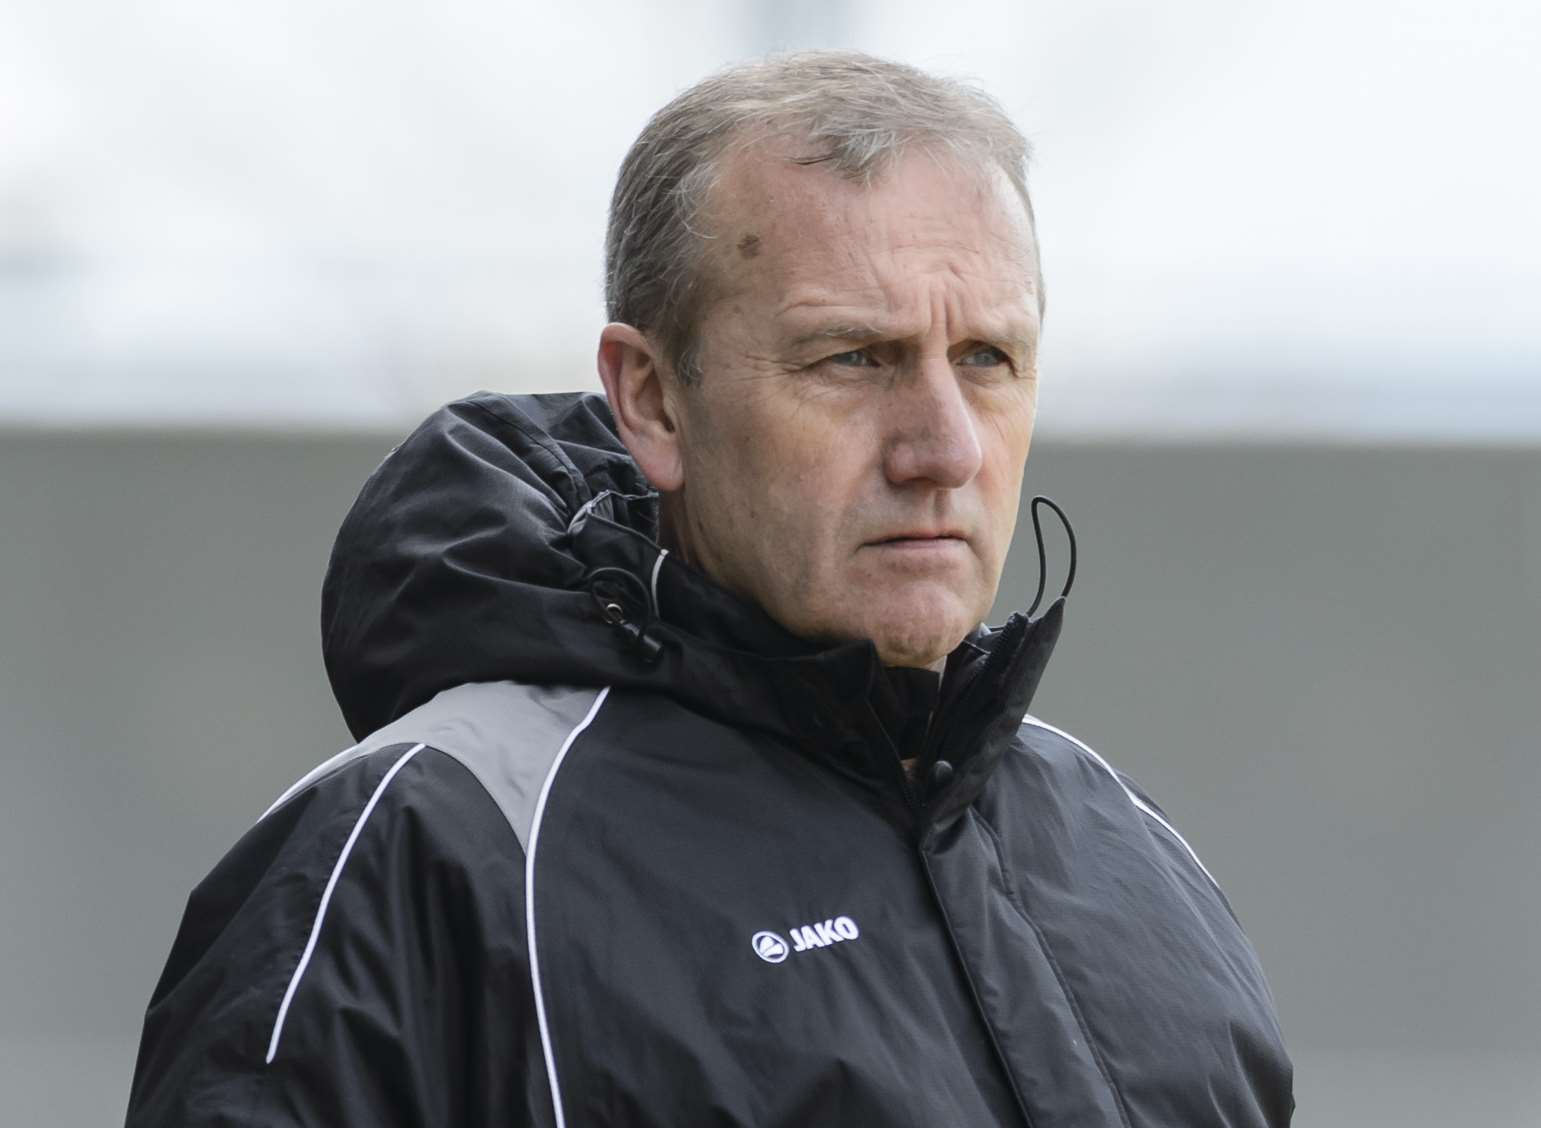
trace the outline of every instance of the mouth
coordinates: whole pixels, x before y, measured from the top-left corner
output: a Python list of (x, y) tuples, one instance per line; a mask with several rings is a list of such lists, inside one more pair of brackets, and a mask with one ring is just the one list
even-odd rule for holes
[(914, 543), (932, 543), (950, 541), (964, 542), (967, 538), (962, 533), (955, 530), (930, 531), (922, 530), (914, 530), (901, 532), (878, 538), (868, 543), (879, 545), (898, 545)]
[(959, 530), (907, 529), (874, 538), (863, 544), (862, 551), (874, 578), (882, 577), (885, 582), (903, 579), (907, 581), (945, 579), (949, 583), (958, 581), (970, 566), (973, 550), (969, 539)]
[(940, 550), (967, 545), (967, 539), (962, 533), (950, 530), (936, 532), (916, 530), (903, 532), (875, 539), (868, 542), (869, 546), (879, 548), (917, 551), (932, 550)]

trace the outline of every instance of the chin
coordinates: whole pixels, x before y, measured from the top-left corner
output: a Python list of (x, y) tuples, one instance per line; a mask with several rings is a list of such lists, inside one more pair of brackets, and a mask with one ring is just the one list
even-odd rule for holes
[(852, 634), (872, 640), (884, 665), (928, 668), (942, 662), (979, 623), (983, 612), (975, 605), (983, 602), (974, 584), (954, 579), (941, 582), (929, 578), (923, 582), (899, 584), (873, 590), (874, 585), (853, 598), (862, 600), (871, 612)]
[(938, 647), (913, 647), (893, 648), (875, 640), (881, 664), (886, 667), (898, 667), (920, 669), (940, 669), (951, 649)]
[(797, 620), (789, 617), (779, 620), (796, 635), (830, 641), (871, 640), (883, 665), (921, 668), (938, 666), (981, 621), (982, 611), (976, 612), (975, 600), (962, 597), (953, 584), (903, 585), (895, 589), (867, 583), (854, 590), (841, 588), (838, 596), (818, 600), (814, 613)]
[(945, 660), (978, 622), (960, 612), (939, 618), (911, 618), (901, 623), (891, 622), (877, 625), (865, 634), (872, 640), (884, 665), (922, 668), (934, 666)]
[(978, 624), (983, 613), (976, 605), (981, 599), (967, 597), (972, 592), (961, 592), (949, 584), (938, 589), (929, 585), (909, 594), (909, 599), (898, 596), (888, 600), (884, 623), (871, 623), (868, 634), (885, 666), (934, 666), (955, 650)]

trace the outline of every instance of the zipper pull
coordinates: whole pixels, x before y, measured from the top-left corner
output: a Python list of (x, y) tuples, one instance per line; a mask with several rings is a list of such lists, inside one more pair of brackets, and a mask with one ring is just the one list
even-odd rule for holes
[(928, 805), (952, 780), (956, 774), (952, 764), (944, 759), (938, 759), (932, 765), (927, 774), (926, 787), (926, 801)]

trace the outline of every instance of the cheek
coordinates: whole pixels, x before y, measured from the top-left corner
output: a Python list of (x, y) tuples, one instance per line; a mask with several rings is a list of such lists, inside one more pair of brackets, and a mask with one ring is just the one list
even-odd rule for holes
[(737, 558), (732, 570), (741, 575), (759, 574), (772, 580), (806, 581), (815, 534), (825, 515), (819, 492), (820, 474), (793, 436), (772, 425), (772, 420), (746, 412), (726, 425), (715, 428), (708, 439), (698, 432), (688, 455), (687, 476), (700, 520), (711, 527), (699, 531), (715, 543), (721, 554)]
[(762, 534), (768, 542), (768, 551), (785, 561), (806, 582), (831, 565), (839, 529), (849, 526), (851, 514), (840, 486), (839, 469), (826, 460), (815, 461), (810, 450), (784, 447), (764, 464), (762, 480), (750, 489), (761, 496), (766, 518)]
[(995, 409), (989, 413), (987, 425), (993, 441), (993, 452), (998, 460), (1015, 468), (1015, 472), (1020, 475), (1022, 465), (1026, 458), (1034, 428), (1036, 412), (1036, 388), (1025, 387), (1018, 391), (1014, 390), (1006, 400), (994, 405)]
[(798, 599), (820, 607), (845, 602), (854, 545), (863, 531), (861, 502), (867, 485), (860, 460), (850, 456), (859, 444), (837, 435), (830, 443), (808, 441), (815, 436), (804, 430), (793, 440), (768, 446), (761, 464), (763, 478), (746, 489), (759, 498), (764, 518), (757, 534), (768, 562), (777, 570), (772, 582), (795, 591)]
[(1021, 502), (1022, 484), (1033, 428), (1033, 416), (1030, 408), (1027, 412), (997, 418), (991, 430), (991, 441), (981, 473), (981, 486), (991, 525), (997, 536), (994, 552), (1003, 555), (1013, 534)]
[(880, 443), (853, 414), (769, 378), (764, 383), (747, 379), (727, 388), (693, 433), (687, 479), (702, 483), (696, 496), (706, 493), (720, 528), (729, 529), (738, 573), (760, 576), (756, 587), (769, 592), (791, 588), (799, 599), (819, 601), (848, 578), (842, 573), (854, 542), (863, 533), (862, 499), (871, 496), (874, 476), (881, 480)]

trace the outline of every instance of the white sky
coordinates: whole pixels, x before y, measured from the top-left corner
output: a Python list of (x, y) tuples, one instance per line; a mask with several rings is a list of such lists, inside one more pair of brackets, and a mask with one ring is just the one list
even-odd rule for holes
[(10, 0), (0, 11), (0, 423), (404, 427), (443, 400), (480, 386), (519, 391), (593, 385), (592, 344), (599, 325), (601, 227), (615, 166), (650, 112), (709, 69), (773, 46), (849, 45), (981, 80), (1010, 110), (1037, 146), (1033, 179), (1050, 294), (1041, 426), (1045, 432), (1111, 435), (1245, 434), (1541, 440), (1541, 160), (1534, 137), (1541, 100), (1541, 6), (1530, 1), (1194, 0), (1158, 4), (992, 2), (587, 3), (550, 8), (500, 3), (221, 3), (214, 0)]

